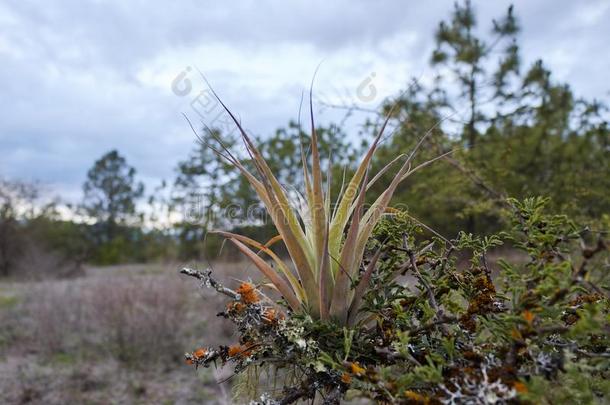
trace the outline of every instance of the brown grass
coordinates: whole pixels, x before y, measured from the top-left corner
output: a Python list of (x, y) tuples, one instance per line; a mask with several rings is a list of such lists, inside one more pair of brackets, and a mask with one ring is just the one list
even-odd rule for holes
[[(228, 387), (216, 385), (216, 379), (230, 375), (230, 371), (216, 372), (210, 369), (195, 371), (183, 363), (183, 353), (203, 345), (229, 344), (233, 342), (231, 325), (215, 316), (224, 306), (222, 298), (199, 289), (197, 283), (177, 274), (177, 266), (152, 266), (134, 265), (88, 269), (85, 276), (68, 280), (50, 280), (38, 282), (0, 283), (0, 403), (182, 403), (230, 403)], [(233, 279), (247, 279), (243, 272), (246, 266), (239, 264), (219, 266), (216, 271), (227, 284)]]
[(42, 283), (28, 291), (25, 297), (27, 315), (30, 320), (31, 338), (35, 347), (46, 354), (80, 351), (114, 356), (117, 360), (133, 364), (167, 361), (179, 357), (187, 327), (187, 297), (190, 295), (178, 278), (158, 277), (127, 276), (119, 278), (106, 278), (85, 282), (81, 280), (54, 285), (48, 282)]

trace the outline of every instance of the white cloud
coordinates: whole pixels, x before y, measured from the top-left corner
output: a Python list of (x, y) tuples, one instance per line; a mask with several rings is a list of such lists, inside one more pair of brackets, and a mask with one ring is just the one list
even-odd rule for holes
[[(195, 89), (183, 98), (171, 92), (171, 81), (188, 66), (202, 69), (217, 90), (253, 132), (264, 134), (296, 117), (302, 90), (307, 89), (316, 66), (323, 61), (315, 84), (318, 98), (330, 102), (349, 100), (363, 81), (372, 78), (378, 93), (371, 106), (404, 88), (410, 76), (430, 81), (429, 57), (436, 23), (449, 14), (454, 0), (439, 0), (405, 6), (405, 2), (385, 0), (373, 3), (366, 1), (251, 1), (224, 3), (189, 0), (174, 2), (52, 0), (44, 3), (22, 0), (7, 0), (0, 5), (0, 78), (3, 87), (0, 102), (0, 175), (38, 179), (54, 185), (65, 197), (76, 198), (88, 167), (107, 150), (117, 147), (150, 185), (163, 177), (171, 180), (176, 163), (188, 153), (194, 139), (180, 113), (191, 111), (190, 103), (203, 86), (193, 68), (189, 75)], [(607, 95), (606, 75), (610, 65), (605, 39), (610, 35), (610, 7), (605, 1), (520, 1), (515, 6), (523, 25), (521, 44), (526, 62), (543, 56), (558, 79), (570, 81), (578, 93), (591, 97)], [(482, 31), (487, 32), (491, 19), (502, 14), (510, 1), (476, 2)], [(334, 120), (342, 113), (325, 110), (319, 120)]]

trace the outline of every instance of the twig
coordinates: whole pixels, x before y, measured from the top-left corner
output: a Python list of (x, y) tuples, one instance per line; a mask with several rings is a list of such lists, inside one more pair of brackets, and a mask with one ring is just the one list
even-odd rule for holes
[[(409, 248), (408, 243), (407, 236), (403, 234), (403, 242), (409, 258), (412, 269), (419, 281), (424, 287), (427, 293), (429, 302), (431, 307), (435, 310), (435, 319), (439, 319), (444, 317), (444, 312), (439, 306), (437, 302), (433, 291), (430, 286), (420, 273), (418, 269), (414, 252)], [(449, 331), (443, 323), (439, 324), (441, 330), (444, 335), (448, 335)]]
[(598, 293), (608, 298), (608, 294), (605, 294), (600, 288), (585, 280), (587, 272), (587, 265), (594, 256), (599, 253), (607, 250), (608, 248), (604, 240), (600, 237), (595, 247), (582, 246), (582, 252), (583, 260), (578, 268), (572, 270), (572, 278), (569, 287), (563, 288), (556, 292), (551, 298), (548, 305), (553, 305), (565, 297), (569, 292), (571, 287), (579, 283), (583, 284), (591, 288)]
[(422, 363), (420, 362), (414, 357), (409, 353), (402, 354), (396, 351), (390, 349), (386, 347), (387, 348), (375, 348), (376, 355), (383, 356), (387, 361), (394, 362), (397, 360), (408, 360), (412, 362), (418, 366), (422, 366)]
[(454, 316), (444, 316), (436, 319), (428, 323), (416, 328), (409, 330), (409, 335), (412, 336), (425, 332), (437, 326), (457, 321), (459, 319)]
[(230, 289), (225, 287), (219, 282), (212, 278), (211, 275), (212, 271), (208, 269), (204, 272), (197, 270), (184, 267), (179, 272), (186, 275), (196, 278), (202, 281), (202, 285), (207, 287), (212, 288), (218, 292), (236, 300), (240, 298), (240, 294)]

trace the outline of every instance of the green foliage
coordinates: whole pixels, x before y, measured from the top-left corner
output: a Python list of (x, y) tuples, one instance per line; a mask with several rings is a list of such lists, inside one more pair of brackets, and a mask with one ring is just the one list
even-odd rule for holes
[(28, 232), (31, 237), (46, 248), (74, 261), (81, 262), (87, 257), (87, 252), (92, 248), (87, 240), (87, 229), (86, 225), (60, 219), (52, 215), (41, 215), (32, 219), (28, 224)]
[[(607, 106), (600, 102), (578, 98), (567, 84), (557, 82), (542, 61), (537, 61), (530, 66), (523, 66), (518, 45), (519, 24), (511, 6), (503, 17), (495, 20), (489, 37), (482, 34), (477, 24), (475, 10), (470, 2), (457, 3), (449, 21), (440, 24), (436, 32), (437, 47), (431, 59), (431, 67), (440, 69), (432, 87), (415, 83), (397, 100), (385, 105), (385, 111), (395, 104), (399, 127), (394, 136), (382, 145), (372, 167), (382, 167), (400, 152), (408, 152), (424, 133), (432, 131), (420, 155), (422, 161), (444, 151), (456, 150), (450, 157), (409, 180), (404, 189), (396, 194), (394, 203), (408, 207), (410, 213), (443, 234), (454, 234), (458, 231), (492, 233), (501, 228), (503, 202), (505, 195), (521, 199), (539, 195), (551, 198), (549, 206), (553, 211), (566, 213), (582, 223), (593, 224), (610, 210), (610, 196), (606, 191), (610, 186), (610, 162)], [(379, 190), (386, 186), (389, 179), (378, 183)]]
[(23, 254), (23, 245), (25, 238), (19, 223), (22, 215), (19, 210), (26, 206), (26, 210), (31, 212), (32, 206), (37, 194), (37, 189), (30, 185), (24, 183), (8, 181), (0, 178), (0, 275), (7, 276), (11, 274), (15, 268), (18, 257)]
[(135, 181), (136, 170), (127, 164), (126, 159), (120, 155), (115, 149), (101, 157), (87, 173), (87, 181), (83, 184), (84, 198), (82, 207), (86, 214), (97, 221), (104, 228), (97, 231), (96, 236), (102, 237), (102, 242), (110, 242), (117, 234), (117, 226), (136, 219), (136, 201), (143, 195), (144, 187), (142, 183)]
[[(213, 362), (234, 363), (238, 373), (255, 366), (289, 371), (300, 378), (284, 380), (284, 394), (277, 400), (264, 395), (257, 404), (287, 403), (320, 395), (326, 398), (325, 403), (336, 403), (346, 395), (367, 397), (383, 403), (605, 403), (610, 397), (610, 304), (607, 268), (609, 248), (601, 237), (578, 228), (565, 216), (547, 214), (547, 199), (532, 198), (522, 201), (508, 200), (507, 222), (513, 225), (505, 232), (483, 237), (462, 233), (454, 240), (423, 240), (419, 226), (400, 213), (384, 219), (377, 226), (368, 247), (383, 251), (361, 311), (364, 321), (353, 329), (293, 312), (282, 301), (275, 303), (256, 291), (252, 285), (242, 284), (222, 315), (236, 324), (240, 336), (238, 346), (203, 349), (187, 355), (187, 360), (198, 366), (207, 366)], [(506, 260), (497, 264), (488, 260), (489, 252), (506, 243), (522, 251), (529, 259)], [(405, 274), (405, 278), (395, 279), (396, 273)], [(228, 291), (213, 283), (217, 291)], [(457, 261), (456, 256), (471, 259)]]
[(84, 259), (88, 246), (84, 231), (85, 225), (59, 219), (55, 201), (45, 203), (41, 201), (41, 188), (39, 184), (0, 180), (0, 275), (22, 278), (38, 278), (68, 276), (78, 273), (80, 263)]
[[(143, 216), (136, 211), (136, 203), (144, 195), (144, 185), (136, 180), (136, 170), (127, 163), (126, 159), (114, 149), (101, 157), (87, 173), (87, 181), (83, 184), (84, 197), (81, 208), (86, 215), (96, 221), (93, 225), (85, 227), (86, 235), (88, 242), (87, 259), (97, 264), (105, 265), (126, 262), (138, 262), (159, 259), (164, 252), (171, 256), (168, 247), (172, 245), (171, 239), (159, 231), (154, 230), (147, 232), (141, 228)], [(153, 200), (150, 207), (154, 208)]]

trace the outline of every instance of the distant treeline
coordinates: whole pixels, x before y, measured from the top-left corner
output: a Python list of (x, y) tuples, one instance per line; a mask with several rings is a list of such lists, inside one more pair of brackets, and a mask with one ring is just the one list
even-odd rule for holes
[[(501, 227), (502, 200), (507, 196), (519, 198), (541, 195), (551, 197), (551, 209), (569, 215), (598, 229), (610, 224), (610, 138), (607, 106), (601, 101), (578, 98), (567, 83), (557, 82), (541, 59), (526, 66), (519, 53), (519, 23), (511, 8), (487, 27), (478, 27), (474, 11), (469, 3), (456, 5), (449, 19), (440, 23), (435, 32), (436, 48), (430, 58), (430, 69), (438, 73), (430, 87), (414, 80), (397, 98), (385, 101), (378, 111), (370, 112), (359, 134), (345, 134), (337, 124), (317, 128), (334, 196), (341, 192), (343, 175), (353, 169), (353, 162), (362, 152), (359, 142), (365, 145), (384, 125), (385, 117), (389, 117), (382, 144), (373, 161), (374, 173), (387, 166), (387, 173), (369, 186), (383, 190), (399, 165), (391, 160), (401, 151), (406, 156), (427, 133), (413, 166), (436, 156), (448, 154), (407, 180), (397, 193), (393, 204), (442, 234), (451, 237), (461, 230), (479, 233), (489, 233)], [(76, 221), (61, 220), (54, 206), (37, 206), (34, 186), (5, 180), (0, 186), (0, 274), (6, 275), (21, 268), (30, 268), (43, 251), (58, 263), (92, 262), (102, 264), (169, 259), (180, 260), (201, 259), (218, 256), (222, 245), (221, 239), (208, 233), (211, 228), (237, 228), (264, 243), (276, 234), (257, 207), (256, 193), (222, 156), (229, 150), (248, 168), (251, 160), (240, 153), (233, 134), (207, 127), (198, 134), (201, 142), (178, 164), (176, 180), (163, 183), (149, 194), (146, 202), (144, 186), (136, 179), (136, 172), (116, 150), (102, 156), (87, 173), (82, 204), (70, 207)], [(295, 201), (303, 182), (300, 161), (308, 158), (308, 133), (293, 121), (273, 134), (255, 140), (282, 183), (294, 189)], [(356, 105), (344, 105), (348, 117), (360, 108)]]

